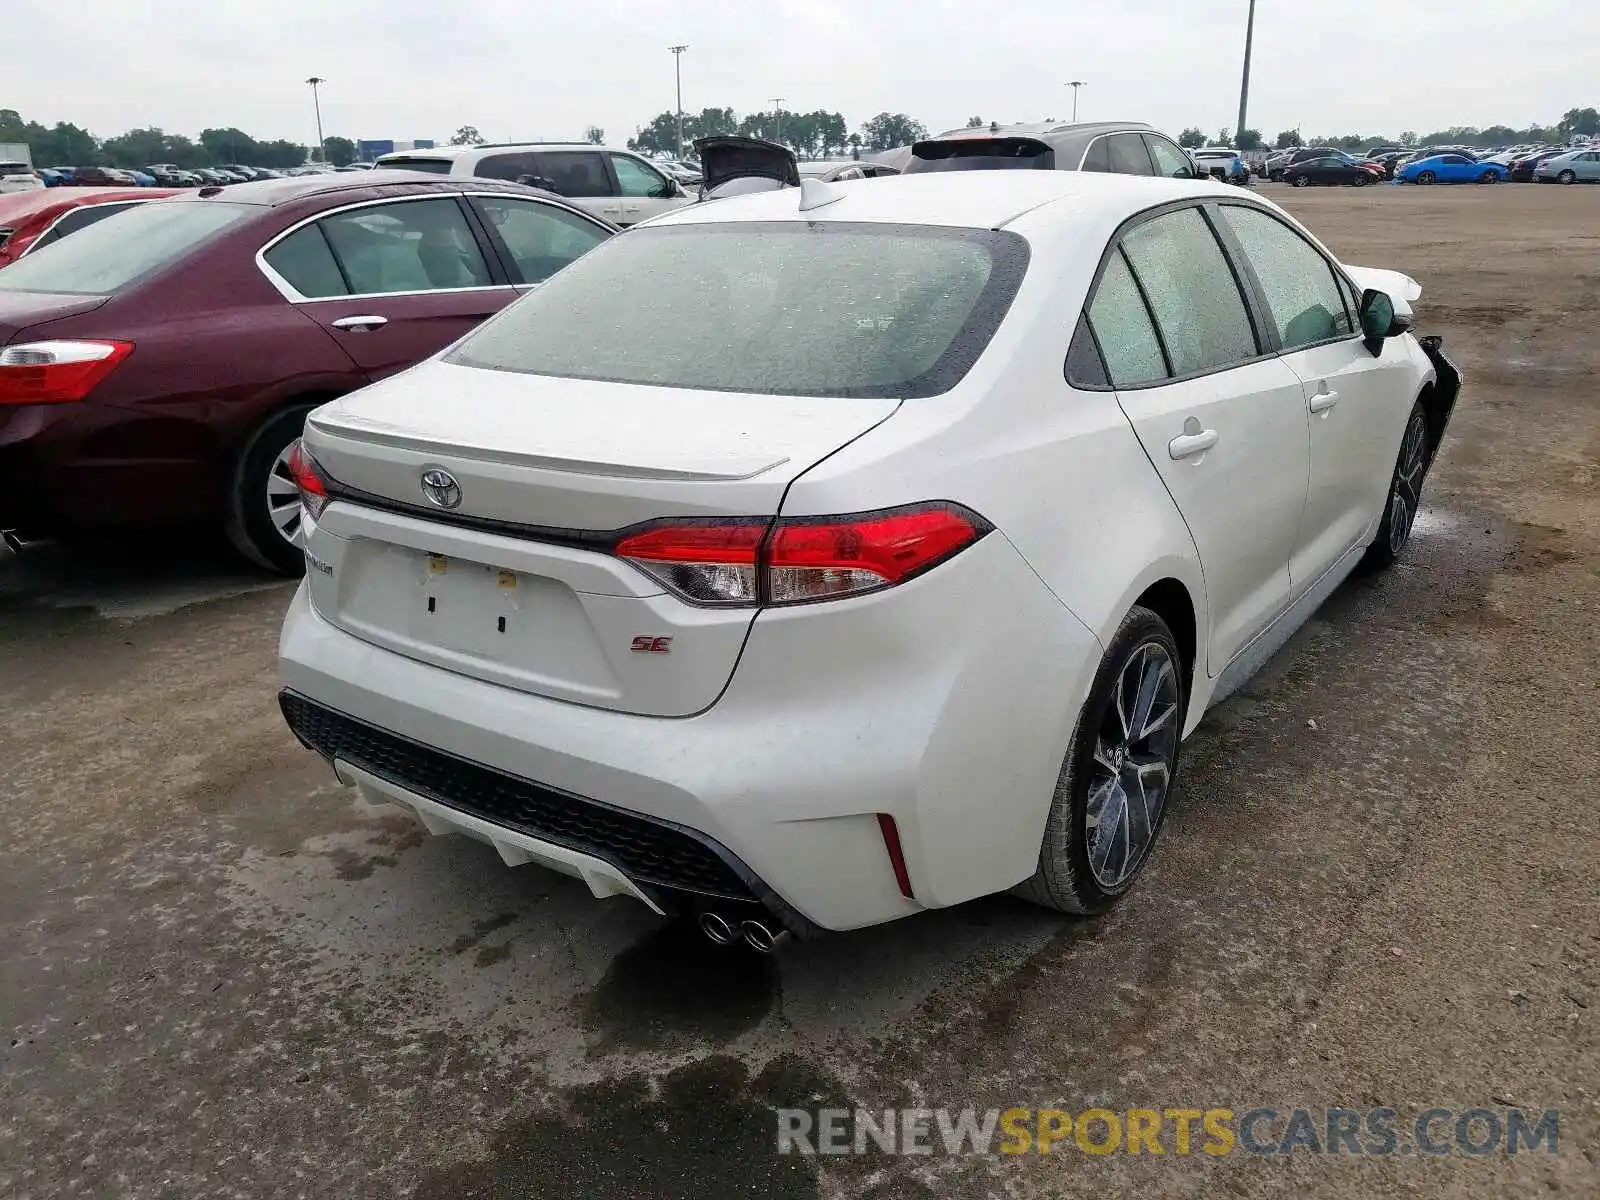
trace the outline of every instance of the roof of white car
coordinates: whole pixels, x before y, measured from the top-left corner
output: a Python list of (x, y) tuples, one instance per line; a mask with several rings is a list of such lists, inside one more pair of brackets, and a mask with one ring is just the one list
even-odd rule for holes
[(689, 205), (648, 222), (646, 226), (783, 220), (880, 222), (997, 229), (1034, 209), (1057, 202), (1068, 202), (1074, 209), (1100, 216), (1128, 215), (1159, 204), (1207, 195), (1238, 198), (1239, 188), (1214, 182), (1100, 173), (1035, 170), (996, 170), (920, 173), (823, 185), (840, 194), (838, 201), (800, 212), (801, 189), (791, 188)]

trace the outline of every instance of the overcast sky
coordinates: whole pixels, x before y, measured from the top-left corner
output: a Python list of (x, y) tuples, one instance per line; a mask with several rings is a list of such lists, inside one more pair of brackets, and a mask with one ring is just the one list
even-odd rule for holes
[[(689, 43), (683, 62), (684, 108), (727, 105), (745, 113), (782, 95), (786, 108), (840, 110), (853, 129), (879, 110), (906, 111), (938, 132), (975, 114), (1004, 121), (1070, 116), (1070, 79), (1083, 79), (1079, 118), (1142, 119), (1174, 133), (1192, 123), (1211, 131), (1235, 121), (1247, 0), (746, 0), (72, 0), (21, 0), (10, 24), (28, 32), (7, 54), (1, 103), (43, 123), (70, 120), (103, 137), (146, 124), (194, 136), (203, 126), (236, 126), (259, 138), (315, 139), (308, 75), (322, 75), (324, 131), (354, 138), (445, 138), (461, 124), (474, 124), (491, 140), (573, 137), (593, 122), (617, 145), (674, 101), (671, 43)], [(1267, 134), (1298, 125), (1307, 133), (1420, 133), (1455, 124), (1554, 122), (1567, 108), (1600, 105), (1600, 4), (1578, 0), (1430, 0), (1356, 4), (1303, 0), (1259, 0), (1249, 123)]]

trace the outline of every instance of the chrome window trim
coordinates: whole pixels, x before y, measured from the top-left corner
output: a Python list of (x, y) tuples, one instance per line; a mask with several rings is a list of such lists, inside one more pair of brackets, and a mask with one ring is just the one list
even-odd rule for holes
[(147, 203), (164, 199), (169, 197), (132, 197), (113, 201), (104, 201), (97, 203), (74, 206), (63, 211), (46, 228), (36, 235), (23, 252), (17, 256), (17, 261), (33, 252), (48, 235), (67, 217), (80, 212), (117, 205), (118, 206)]
[[(529, 196), (492, 189), (483, 188), (471, 190), (442, 190), (362, 201), (327, 209), (302, 219), (274, 236), (257, 250), (254, 257), (256, 267), (287, 302), (297, 305), (424, 295), (466, 293), (509, 290), (516, 291), (527, 285), (505, 283), (464, 287), (369, 293), (360, 293), (323, 297), (308, 297), (301, 294), (266, 261), (265, 255), (280, 242), (307, 226), (331, 216), (370, 207), (431, 199), (465, 197), (508, 197), (546, 205), (572, 213), (591, 224), (606, 228), (589, 213), (565, 203), (557, 203), (542, 196)], [(469, 224), (475, 244), (480, 240)]]

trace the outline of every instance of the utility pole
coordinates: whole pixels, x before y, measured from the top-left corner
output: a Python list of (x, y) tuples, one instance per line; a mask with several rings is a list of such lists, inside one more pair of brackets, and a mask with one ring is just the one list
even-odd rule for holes
[(1085, 82), (1080, 80), (1069, 81), (1069, 85), (1073, 90), (1073, 99), (1072, 122), (1077, 124), (1078, 116), (1078, 95), (1080, 87), (1085, 86)]
[(776, 124), (775, 140), (781, 142), (781, 130), (782, 108), (785, 98), (781, 97), (776, 97), (771, 100), (772, 104), (773, 102)]
[(1248, 97), (1253, 39), (1253, 29), (1256, 0), (1250, 0), (1242, 76), (1237, 128), (1235, 134), (1235, 146), (1239, 144), (1246, 127)]
[(677, 98), (676, 107), (676, 130), (677, 158), (682, 161), (683, 155), (683, 144), (684, 130), (681, 82), (681, 54), (689, 48), (686, 44), (669, 46), (669, 51), (674, 55), (675, 63), (676, 93)]
[(325, 159), (325, 145), (320, 114), (320, 104), (318, 92), (319, 85), (327, 81), (324, 77), (311, 76), (305, 82), (310, 85), (313, 92), (314, 108), (316, 116), (317, 144), (314, 159), (320, 161)]

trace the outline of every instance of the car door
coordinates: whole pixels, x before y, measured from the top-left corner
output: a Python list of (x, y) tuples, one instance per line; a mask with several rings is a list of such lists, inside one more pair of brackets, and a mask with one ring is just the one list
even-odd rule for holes
[(1573, 165), (1573, 169), (1579, 179), (1593, 182), (1600, 181), (1600, 152), (1591, 151), (1580, 155)]
[(680, 207), (688, 201), (679, 188), (653, 167), (632, 155), (612, 152), (606, 154), (614, 177), (622, 214), (616, 223), (628, 226)]
[(512, 282), (522, 290), (535, 286), (612, 235), (615, 231), (585, 214), (531, 198), (483, 193), (468, 196), (479, 215), (483, 226), (512, 275)]
[(462, 202), (453, 194), (369, 202), (336, 210), (294, 227), (265, 247), (260, 257), (282, 292), (328, 331), (364, 372), (374, 380), (409, 366), (447, 346), (516, 297), (518, 291), (484, 249)]
[(1289, 562), (1308, 483), (1307, 423), (1301, 381), (1283, 362), (1262, 347), (1239, 286), (1207, 218), (1196, 205), (1162, 211), (1128, 229), (1108, 255), (1087, 313), (1119, 403), (1189, 528), (1201, 560), (1211, 621), (1204, 654), (1209, 674), (1217, 675), (1289, 604)]
[(1245, 277), (1250, 280), (1265, 312), (1262, 323), (1278, 345), (1282, 360), (1300, 380), (1309, 432), (1310, 465), (1309, 486), (1289, 569), (1293, 595), (1297, 598), (1356, 547), (1364, 545), (1380, 516), (1399, 443), (1414, 397), (1408, 393), (1409, 361), (1400, 339), (1388, 339), (1377, 358), (1364, 345), (1358, 320), (1359, 295), (1343, 274), (1314, 244), (1276, 215), (1255, 206), (1225, 203), (1218, 208)]
[(1472, 170), (1477, 165), (1461, 155), (1445, 155), (1442, 159), (1438, 174), (1441, 180), (1448, 182), (1463, 182), (1476, 177)]
[(608, 168), (603, 153), (597, 150), (580, 150), (540, 151), (533, 156), (538, 166), (537, 177), (538, 184), (573, 202), (577, 207), (618, 224), (622, 223), (622, 205), (613, 176)]

